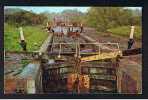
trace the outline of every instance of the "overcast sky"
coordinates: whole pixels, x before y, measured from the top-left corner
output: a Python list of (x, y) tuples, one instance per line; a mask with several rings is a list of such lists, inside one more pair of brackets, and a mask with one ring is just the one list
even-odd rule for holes
[[(28, 11), (32, 11), (36, 13), (39, 13), (47, 11), (48, 12), (57, 12), (55, 13), (61, 12), (68, 9), (76, 9), (82, 12), (88, 12), (86, 11), (90, 8), (88, 7), (61, 7), (57, 6), (56, 8), (56, 6), (52, 7), (48, 7), (34, 6), (35, 7), (31, 6), (5, 6), (5, 8), (18, 8), (23, 9)], [(129, 7), (127, 8), (134, 9), (141, 9), (141, 7)]]

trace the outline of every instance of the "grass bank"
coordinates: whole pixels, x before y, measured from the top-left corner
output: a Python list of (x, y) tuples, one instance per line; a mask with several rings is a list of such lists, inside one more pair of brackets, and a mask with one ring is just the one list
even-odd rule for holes
[[(24, 36), (27, 43), (27, 50), (30, 51), (34, 51), (39, 49), (39, 48), (47, 37), (48, 35), (48, 33), (47, 32), (43, 30), (41, 26), (24, 26), (23, 29)], [(6, 51), (22, 51), (22, 49), (20, 45), (19, 46), (20, 39), (19, 30), (16, 26), (10, 25), (6, 23), (4, 25), (4, 47)]]
[[(112, 28), (107, 30), (107, 31), (112, 33), (114, 35), (118, 36), (129, 37), (130, 32), (131, 28), (130, 26), (122, 26), (120, 27)], [(142, 39), (142, 27), (138, 26), (135, 26), (134, 37), (134, 38), (138, 40)]]

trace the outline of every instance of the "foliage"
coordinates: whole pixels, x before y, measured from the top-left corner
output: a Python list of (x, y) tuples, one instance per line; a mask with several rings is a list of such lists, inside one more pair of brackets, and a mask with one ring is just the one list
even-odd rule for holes
[(72, 10), (65, 10), (62, 12), (61, 13), (62, 16), (64, 16), (68, 17), (70, 21), (75, 22), (81, 23), (83, 18), (85, 14), (81, 12), (76, 9)]
[(30, 26), (42, 24), (46, 22), (48, 18), (46, 18), (48, 17), (42, 14), (36, 14), (30, 11), (20, 10), (22, 11), (18, 11), (13, 13), (8, 13), (8, 10), (7, 13), (5, 15), (5, 22), (10, 24), (18, 26), (22, 26), (29, 25)]
[(120, 26), (135, 25), (141, 25), (141, 15), (135, 15), (137, 16), (133, 15), (133, 10), (122, 8), (124, 7), (91, 7), (88, 11), (87, 16), (87, 20), (86, 18), (88, 25), (89, 26), (94, 27), (98, 29), (100, 31), (106, 31), (107, 29), (116, 27)]

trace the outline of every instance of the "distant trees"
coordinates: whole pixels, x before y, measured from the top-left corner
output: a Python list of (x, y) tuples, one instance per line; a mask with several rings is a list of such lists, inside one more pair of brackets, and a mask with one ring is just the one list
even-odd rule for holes
[(38, 25), (42, 24), (46, 21), (48, 20), (47, 16), (46, 16), (42, 14), (36, 14), (30, 11), (27, 11), (23, 10), (21, 11), (9, 14), (5, 14), (5, 22), (10, 24), (17, 25), (17, 26), (19, 25), (23, 26), (21, 25)]
[(61, 12), (61, 16), (65, 16), (67, 18), (72, 22), (76, 22), (81, 23), (83, 19), (83, 18), (85, 15), (86, 14), (79, 11), (76, 9), (73, 10), (63, 10), (65, 11)]
[(134, 11), (130, 9), (126, 9), (123, 7), (92, 7), (88, 10), (86, 21), (88, 26), (94, 27), (101, 31), (106, 31), (106, 29), (115, 27), (119, 26), (130, 25), (141, 25), (141, 16), (138, 12), (138, 14), (134, 13)]

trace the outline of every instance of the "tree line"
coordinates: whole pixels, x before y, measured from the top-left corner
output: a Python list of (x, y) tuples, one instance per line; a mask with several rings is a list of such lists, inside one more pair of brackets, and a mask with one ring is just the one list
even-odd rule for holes
[(83, 26), (93, 27), (101, 31), (106, 31), (107, 29), (115, 27), (120, 26), (134, 25), (141, 26), (141, 18), (142, 16), (141, 11), (137, 10), (127, 9), (124, 7), (90, 7), (87, 12), (81, 12), (77, 10), (64, 10), (63, 12), (59, 13), (55, 13), (45, 12), (38, 14), (35, 13), (31, 11), (27, 11), (23, 10), (17, 12), (11, 13), (5, 13), (5, 22), (10, 24), (21, 25), (42, 25), (46, 23), (48, 21), (52, 21), (54, 16), (65, 16), (71, 20), (73, 22), (77, 22), (82, 23), (85, 25)]
[(86, 15), (86, 22), (88, 26), (94, 27), (100, 30), (101, 31), (105, 31), (110, 28), (122, 26), (133, 25), (141, 26), (141, 19), (142, 21), (141, 16), (142, 18), (141, 13), (137, 8), (137, 10), (127, 9), (123, 8), (125, 7), (91, 7), (88, 11)]
[(8, 14), (10, 13), (6, 13), (4, 19), (5, 17), (5, 21), (6, 23), (18, 26), (28, 26), (26, 25), (30, 26), (37, 25), (41, 25), (47, 21), (48, 19), (48, 17), (42, 14), (37, 14), (30, 11), (21, 10), (21, 11), (16, 12), (12, 13)]

